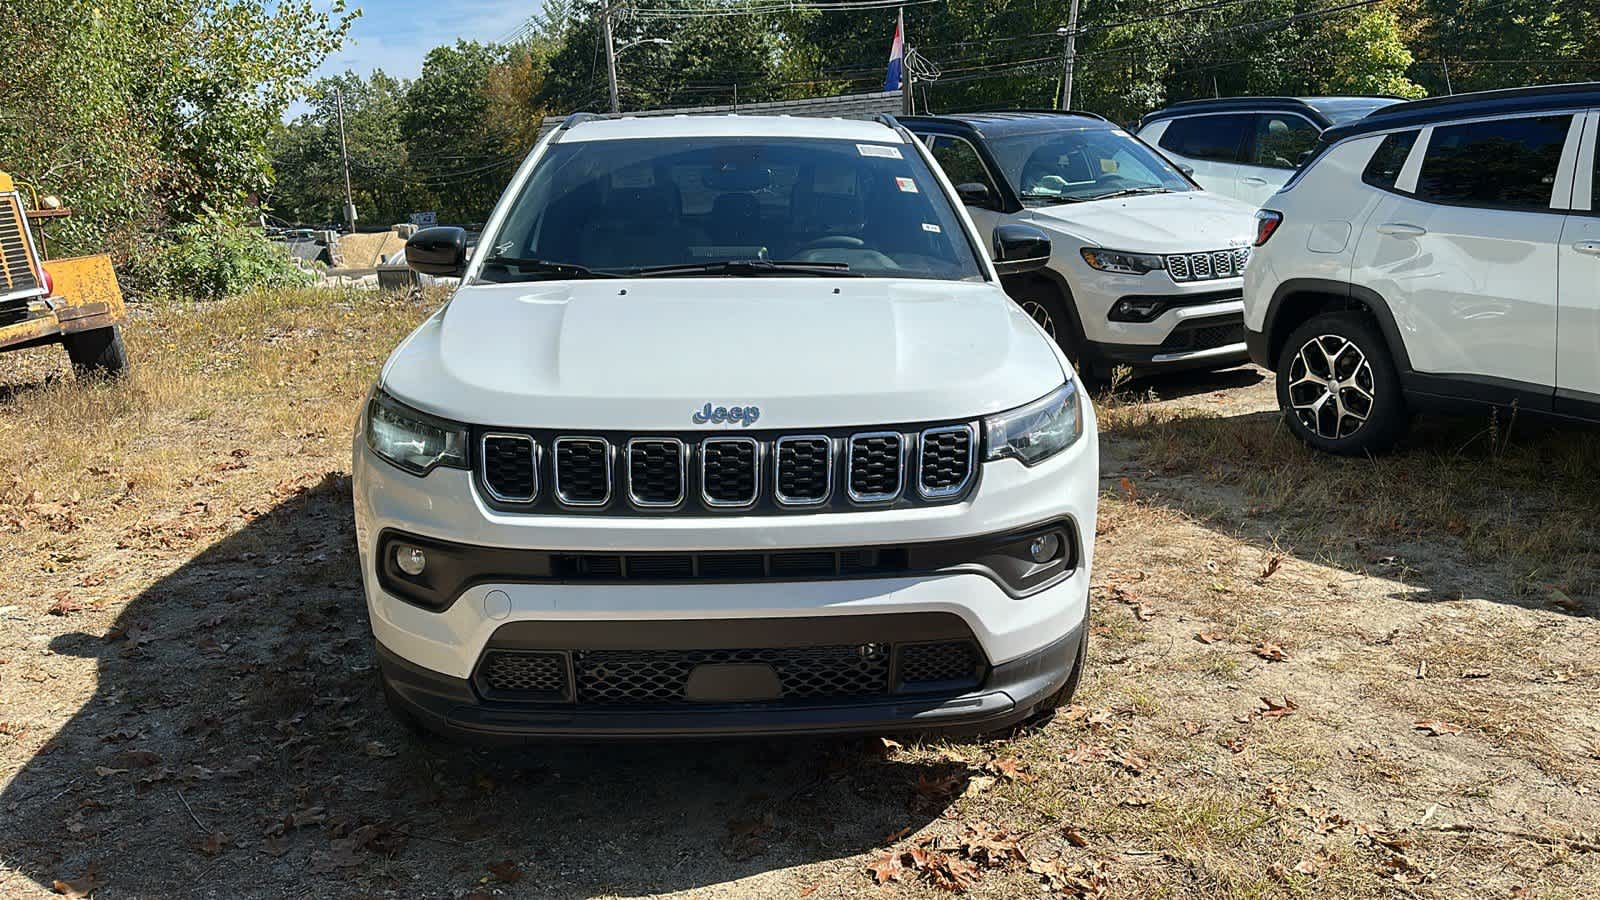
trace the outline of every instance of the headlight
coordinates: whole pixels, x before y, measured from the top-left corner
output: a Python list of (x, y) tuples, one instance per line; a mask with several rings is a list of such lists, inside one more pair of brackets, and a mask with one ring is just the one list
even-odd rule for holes
[(1083, 410), (1076, 382), (1070, 380), (1060, 388), (1040, 399), (1017, 409), (985, 418), (987, 461), (1013, 457), (1031, 466), (1069, 447), (1081, 436), (1083, 429)]
[(418, 475), (426, 474), (437, 466), (467, 468), (468, 433), (465, 426), (434, 417), (405, 406), (379, 389), (374, 391), (367, 409), (366, 422), (366, 440), (371, 449), (386, 460), (403, 469)]
[(1081, 248), (1080, 253), (1085, 262), (1095, 269), (1113, 273), (1143, 275), (1149, 272), (1165, 268), (1164, 259), (1158, 255), (1109, 250), (1098, 248)]

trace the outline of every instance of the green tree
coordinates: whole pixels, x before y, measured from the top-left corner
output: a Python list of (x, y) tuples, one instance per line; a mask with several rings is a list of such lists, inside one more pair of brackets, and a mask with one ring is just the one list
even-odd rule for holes
[(505, 150), (502, 125), (490, 116), (490, 98), (485, 88), (491, 70), (507, 62), (506, 48), (460, 40), (454, 45), (435, 48), (426, 56), (420, 76), (408, 86), (402, 103), (401, 124), (410, 165), (410, 194), (414, 202), (423, 203), (446, 221), (477, 222), (484, 220), (522, 154)]
[(269, 143), (276, 184), (266, 197), (273, 215), (297, 223), (341, 222), (345, 188), (338, 125), (338, 100), (342, 98), (350, 162), (352, 195), (363, 223), (384, 225), (403, 220), (412, 211), (409, 182), (410, 176), (401, 120), (406, 83), (377, 70), (365, 79), (351, 72), (318, 80), (309, 91), (310, 109), (292, 122), (276, 128)]

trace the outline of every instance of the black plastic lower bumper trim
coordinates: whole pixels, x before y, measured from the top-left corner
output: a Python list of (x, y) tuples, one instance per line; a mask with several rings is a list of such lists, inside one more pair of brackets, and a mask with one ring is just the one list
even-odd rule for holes
[(646, 739), (847, 733), (938, 732), (973, 733), (1004, 729), (1032, 717), (1066, 684), (1074, 665), (1084, 633), (1081, 626), (1031, 655), (993, 667), (981, 687), (961, 695), (937, 697), (895, 696), (871, 702), (798, 706), (755, 705), (679, 706), (665, 709), (541, 708), (490, 703), (480, 700), (468, 679), (450, 677), (406, 661), (379, 643), (375, 654), (392, 703), (424, 728), (453, 740), (483, 744), (512, 744), (545, 739)]

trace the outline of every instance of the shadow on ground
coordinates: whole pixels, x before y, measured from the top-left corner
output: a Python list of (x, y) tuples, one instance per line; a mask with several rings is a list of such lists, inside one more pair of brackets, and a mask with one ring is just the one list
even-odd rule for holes
[(391, 890), (406, 896), (449, 896), (487, 883), (541, 895), (634, 894), (698, 888), (765, 871), (858, 854), (937, 816), (962, 785), (955, 770), (885, 761), (870, 740), (685, 743), (648, 745), (555, 745), (519, 751), (477, 751), (413, 739), (387, 715), (378, 686), (353, 547), (347, 479), (332, 475), (195, 556), (128, 604), (109, 636), (70, 633), (55, 640), (52, 650), (96, 671), (97, 691), (0, 793), (0, 861), (48, 889), (54, 879), (92, 875), (107, 897), (212, 892), (228, 895), (336, 895)]

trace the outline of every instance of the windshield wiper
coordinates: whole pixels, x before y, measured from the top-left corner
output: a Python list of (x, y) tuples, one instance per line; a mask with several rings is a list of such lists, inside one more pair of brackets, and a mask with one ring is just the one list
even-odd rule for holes
[(1085, 198), (1056, 194), (1028, 192), (1023, 192), (1020, 196), (1023, 201), (1036, 201), (1052, 203), (1071, 203), (1084, 202)]
[(1156, 193), (1171, 193), (1170, 189), (1157, 186), (1149, 186), (1151, 187), (1131, 188), (1118, 190), (1094, 196), (1086, 199), (1099, 200), (1120, 197)]
[(730, 260), (692, 264), (680, 264), (644, 267), (634, 270), (633, 274), (642, 277), (667, 277), (701, 275), (728, 275), (754, 277), (773, 275), (805, 275), (821, 277), (860, 277), (858, 273), (850, 273), (848, 264), (839, 262), (809, 261), (778, 261), (754, 259), (750, 260)]
[(502, 255), (492, 255), (484, 261), (484, 267), (493, 266), (501, 268), (516, 268), (528, 273), (554, 274), (574, 278), (611, 278), (624, 277), (615, 273), (598, 271), (576, 264)]

